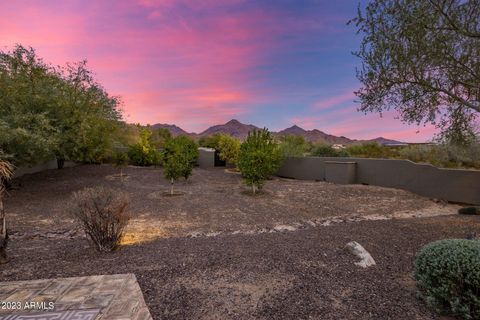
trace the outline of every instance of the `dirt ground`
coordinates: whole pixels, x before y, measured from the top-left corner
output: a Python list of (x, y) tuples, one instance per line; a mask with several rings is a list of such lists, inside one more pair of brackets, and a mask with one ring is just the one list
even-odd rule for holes
[[(154, 319), (438, 319), (418, 298), (412, 274), (414, 256), (424, 244), (434, 240), (453, 237), (464, 237), (473, 230), (480, 234), (480, 217), (455, 215), (458, 206), (441, 204), (405, 191), (362, 185), (343, 186), (320, 182), (300, 181), (276, 178), (266, 183), (263, 193), (256, 196), (249, 195), (238, 174), (228, 173), (221, 169), (207, 170), (195, 169), (190, 181), (177, 183), (174, 189), (184, 195), (172, 197), (164, 196), (170, 185), (162, 176), (161, 169), (128, 167), (126, 171), (128, 178), (122, 182), (114, 175), (118, 172), (113, 167), (92, 165), (48, 171), (23, 177), (14, 182), (17, 187), (6, 201), (12, 235), (9, 247), (10, 264), (0, 266), (0, 281), (20, 280), (101, 274), (132, 273), (136, 275)], [(72, 192), (99, 184), (124, 190), (130, 194), (133, 220), (121, 249), (109, 254), (101, 254), (94, 251), (67, 212)], [(371, 253), (377, 265), (364, 270), (353, 263), (357, 260), (343, 248), (350, 241), (357, 241)]]

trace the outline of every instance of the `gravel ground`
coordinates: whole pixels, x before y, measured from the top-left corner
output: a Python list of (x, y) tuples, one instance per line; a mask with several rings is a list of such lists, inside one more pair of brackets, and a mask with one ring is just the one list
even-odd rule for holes
[[(418, 299), (412, 275), (415, 254), (424, 244), (437, 239), (466, 236), (471, 230), (480, 233), (480, 217), (474, 216), (444, 215), (433, 217), (333, 223), (329, 226), (313, 226), (290, 231), (255, 233), (247, 232), (277, 225), (294, 225), (299, 221), (377, 215), (387, 216), (395, 212), (433, 212), (436, 207), (445, 214), (454, 206), (442, 207), (429, 200), (404, 191), (366, 186), (339, 186), (326, 183), (276, 179), (267, 183), (264, 194), (254, 197), (245, 194), (239, 176), (218, 170), (195, 170), (191, 183), (178, 183), (177, 190), (186, 194), (178, 197), (165, 197), (161, 194), (169, 188), (158, 169), (128, 168), (129, 180), (123, 184), (110, 176), (116, 172), (109, 166), (83, 166), (76, 168), (50, 171), (23, 177), (15, 183), (21, 187), (13, 191), (6, 204), (14, 233), (9, 246), (10, 263), (0, 267), (0, 281), (21, 280), (102, 274), (132, 273), (136, 275), (154, 319), (440, 319)], [(71, 192), (95, 184), (115, 185), (127, 190), (132, 196), (132, 209), (137, 215), (134, 228), (166, 226), (153, 237), (133, 242), (112, 253), (101, 254), (94, 251), (85, 238), (74, 236), (70, 239), (57, 236), (73, 225), (66, 210)], [(378, 264), (365, 270), (354, 265), (356, 259), (343, 248), (350, 241), (357, 241), (371, 253)], [(225, 232), (214, 236), (187, 237), (196, 230)], [(43, 236), (48, 232), (55, 232), (50, 238)], [(238, 235), (226, 232), (240, 230)]]

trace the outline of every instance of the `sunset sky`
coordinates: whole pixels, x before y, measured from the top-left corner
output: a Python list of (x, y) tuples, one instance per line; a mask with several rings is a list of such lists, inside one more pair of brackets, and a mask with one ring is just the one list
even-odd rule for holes
[(277, 130), (296, 124), (306, 129), (319, 129), (328, 133), (359, 139), (375, 138), (379, 136), (412, 142), (430, 140), (435, 130), (431, 127), (406, 126), (396, 119), (394, 113), (365, 115), (355, 110), (359, 107), (352, 92), (361, 86), (355, 76), (355, 67), (360, 66), (360, 61), (350, 53), (358, 48), (360, 37), (352, 26), (345, 23), (356, 15), (358, 1), (351, 0), (271, 1), (168, 0), (96, 1), (79, 0), (35, 1), (3, 1), (0, 5), (0, 45), (3, 50), (10, 50), (16, 43), (34, 47), (44, 60), (56, 65), (87, 59), (89, 67), (95, 71), (97, 78), (111, 94), (121, 96), (124, 102), (125, 118), (128, 122), (152, 123), (174, 123), (188, 131), (199, 132), (214, 124), (221, 124), (233, 118), (262, 127)]

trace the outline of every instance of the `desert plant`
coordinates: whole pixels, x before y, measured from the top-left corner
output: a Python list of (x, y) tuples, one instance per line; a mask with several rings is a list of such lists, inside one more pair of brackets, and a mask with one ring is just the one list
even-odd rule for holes
[(153, 146), (152, 141), (152, 131), (148, 128), (142, 128), (140, 132), (140, 138), (138, 142), (129, 148), (128, 155), (133, 164), (140, 166), (145, 166), (158, 165), (161, 161), (161, 155), (159, 151)]
[(448, 239), (434, 242), (423, 247), (417, 256), (415, 263), (415, 277), (417, 284), (423, 295), (427, 303), (439, 312), (461, 316), (465, 319), (480, 319), (480, 241), (475, 240), (457, 239)]
[(325, 144), (321, 143), (323, 144), (318, 144), (314, 146), (311, 152), (312, 157), (313, 156), (324, 157), (349, 157), (349, 153), (347, 151), (343, 150), (338, 150), (334, 149), (331, 145)]
[(208, 136), (202, 137), (198, 140), (198, 142), (199, 146), (202, 147), (218, 149), (219, 147), (219, 142), (221, 135), (219, 134), (216, 134)]
[(241, 143), (240, 140), (233, 137), (227, 134), (222, 134), (219, 139), (218, 144), (219, 155), (220, 159), (225, 161), (230, 164), (236, 166), (238, 159), (240, 151), (240, 147)]
[(86, 188), (73, 194), (72, 202), (71, 213), (82, 226), (85, 232), (93, 242), (98, 250), (106, 252), (116, 249), (120, 243), (125, 228), (131, 218), (131, 216), (128, 210), (129, 198), (127, 194), (119, 190), (112, 189), (101, 187), (96, 187), (92, 188)]
[(178, 136), (167, 141), (163, 155), (164, 176), (171, 182), (170, 193), (173, 196), (173, 186), (175, 181), (182, 177), (186, 179), (190, 176), (198, 158), (199, 153), (197, 146), (193, 140), (185, 136)]
[(441, 167), (459, 167), (476, 168), (480, 169), (480, 143), (473, 143), (468, 146), (462, 146), (450, 144), (428, 145), (414, 145), (403, 148), (399, 151), (399, 157), (401, 158), (410, 160), (415, 162), (426, 163)]
[(238, 167), (247, 185), (251, 186), (253, 194), (255, 194), (257, 189), (261, 188), (266, 180), (279, 169), (283, 159), (281, 151), (278, 145), (275, 141), (270, 133), (267, 129), (249, 131), (247, 139), (241, 144), (240, 153), (238, 161)]
[(6, 181), (12, 178), (13, 174), (13, 167), (8, 161), (0, 159), (0, 225), (0, 264), (7, 263), (6, 248), (8, 240), (8, 235), (6, 219), (6, 213), (4, 207), (3, 198), (6, 192)]
[(379, 145), (381, 144), (374, 142), (366, 143), (348, 146), (346, 150), (350, 155), (354, 157), (369, 158), (398, 158), (398, 148), (395, 148), (387, 146)]
[(127, 153), (119, 151), (114, 154), (114, 166), (120, 170), (120, 178), (123, 182), (123, 169), (127, 166), (129, 162), (129, 158), (128, 153)]
[(310, 147), (309, 143), (306, 142), (303, 136), (297, 135), (286, 135), (280, 137), (279, 140), (280, 144), (280, 148), (284, 157), (302, 157), (305, 153), (309, 151)]

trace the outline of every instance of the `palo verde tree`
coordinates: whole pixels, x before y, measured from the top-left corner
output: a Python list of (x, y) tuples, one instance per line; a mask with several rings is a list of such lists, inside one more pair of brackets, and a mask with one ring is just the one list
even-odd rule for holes
[(107, 156), (112, 144), (121, 115), (118, 98), (110, 96), (94, 79), (91, 71), (86, 68), (86, 62), (69, 64), (64, 68), (51, 66), (38, 57), (34, 49), (18, 45), (11, 51), (0, 51), (0, 148), (13, 157), (14, 165), (29, 165), (57, 157), (60, 161), (67, 160), (83, 162), (98, 162)]
[(58, 146), (55, 151), (58, 160), (67, 159), (81, 162), (98, 163), (111, 154), (113, 144), (119, 131), (119, 120), (121, 120), (121, 113), (119, 107), (121, 103), (118, 97), (110, 96), (106, 91), (94, 78), (92, 72), (86, 67), (86, 60), (78, 63), (70, 63), (58, 72), (62, 80), (60, 107), (51, 112), (55, 115), (55, 126), (58, 130)]
[(356, 94), (360, 99), (361, 105), (360, 110), (366, 112), (381, 112), (392, 108), (398, 111), (405, 122), (418, 124), (432, 123), (442, 130), (442, 137), (449, 142), (460, 144), (468, 143), (473, 137), (472, 126), (478, 118), (480, 110), (480, 2), (473, 0), (374, 0), (369, 2), (364, 11), (359, 8), (357, 17), (349, 22), (356, 25), (363, 38), (360, 48), (355, 54), (362, 60), (362, 67), (357, 71), (357, 75), (363, 86)]
[(0, 51), (0, 148), (12, 157), (16, 165), (32, 164), (53, 158), (52, 152), (56, 144), (57, 129), (52, 125), (50, 108), (58, 106), (56, 98), (59, 94), (59, 79), (52, 75), (50, 67), (37, 57), (33, 49), (27, 49), (18, 45), (13, 52), (6, 52)]
[(251, 186), (253, 194), (255, 194), (257, 189), (261, 188), (266, 180), (279, 169), (283, 158), (279, 146), (268, 130), (265, 128), (263, 129), (250, 131), (246, 140), (241, 144), (238, 162), (238, 167), (247, 185)]
[(239, 156), (241, 143), (239, 139), (233, 137), (227, 134), (221, 134), (218, 140), (219, 157), (223, 160), (232, 165), (236, 166)]
[(164, 150), (163, 157), (164, 176), (171, 182), (170, 194), (173, 195), (173, 186), (175, 181), (182, 177), (186, 179), (190, 176), (198, 158), (199, 152), (196, 143), (191, 139), (186, 136), (180, 136), (167, 140)]

